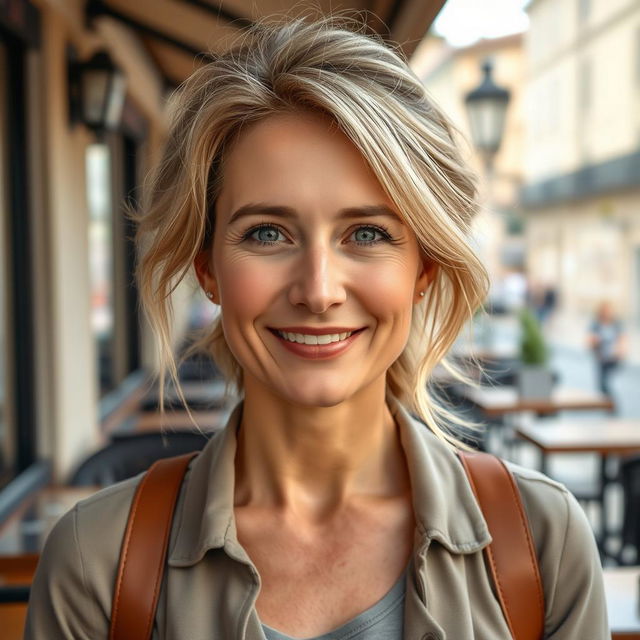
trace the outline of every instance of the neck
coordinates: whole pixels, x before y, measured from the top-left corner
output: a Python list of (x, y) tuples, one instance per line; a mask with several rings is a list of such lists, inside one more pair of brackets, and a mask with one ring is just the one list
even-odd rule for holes
[(394, 420), (384, 400), (385, 382), (383, 378), (346, 401), (332, 407), (308, 407), (285, 402), (267, 389), (251, 380), (245, 380), (245, 397), (238, 439), (235, 500), (237, 506), (275, 507), (315, 522), (326, 520), (358, 498), (406, 495), (409, 485), (406, 463)]

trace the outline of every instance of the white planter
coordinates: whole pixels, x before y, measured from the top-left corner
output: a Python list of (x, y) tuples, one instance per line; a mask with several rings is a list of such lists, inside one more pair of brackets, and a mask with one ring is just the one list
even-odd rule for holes
[(543, 365), (524, 365), (518, 370), (517, 381), (517, 386), (518, 394), (521, 399), (532, 400), (546, 400), (550, 398), (553, 387), (553, 374), (551, 370)]

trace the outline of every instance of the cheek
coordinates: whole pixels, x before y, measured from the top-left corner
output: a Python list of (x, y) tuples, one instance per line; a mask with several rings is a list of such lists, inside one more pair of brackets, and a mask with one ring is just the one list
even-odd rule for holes
[(229, 262), (219, 271), (219, 283), (223, 314), (228, 318), (241, 323), (252, 322), (255, 317), (265, 310), (268, 303), (272, 299), (275, 292), (277, 279), (267, 276), (270, 272), (256, 263), (252, 264), (248, 261)]
[(359, 280), (358, 288), (359, 294), (366, 302), (371, 312), (377, 317), (396, 321), (405, 316), (411, 317), (415, 280), (414, 276), (415, 270), (404, 262), (396, 264), (370, 268)]

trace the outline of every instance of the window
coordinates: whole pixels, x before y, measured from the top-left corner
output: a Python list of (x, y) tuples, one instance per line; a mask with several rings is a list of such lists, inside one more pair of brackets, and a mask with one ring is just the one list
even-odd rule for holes
[(640, 88), (640, 27), (636, 29), (635, 36), (635, 83), (638, 88)]
[(115, 389), (132, 372), (140, 367), (140, 345), (137, 289), (134, 280), (135, 259), (134, 226), (125, 216), (125, 202), (134, 203), (137, 186), (138, 141), (123, 132), (107, 136), (105, 143), (89, 145), (86, 156), (87, 198), (89, 221), (89, 260), (91, 295), (91, 322), (96, 348), (98, 379), (100, 397)]
[(578, 0), (578, 19), (580, 24), (583, 24), (588, 21), (591, 10), (591, 0)]
[[(123, 259), (125, 279), (122, 286), (124, 293), (123, 305), (125, 310), (124, 316), (126, 321), (124, 343), (124, 374), (139, 369), (141, 363), (140, 350), (140, 327), (138, 290), (135, 281), (136, 247), (134, 240), (136, 228), (132, 221), (122, 216)], [(123, 156), (122, 169), (122, 192), (123, 202), (134, 207), (137, 207), (138, 175), (138, 165), (140, 153), (140, 144), (138, 140), (128, 135), (123, 135), (121, 140)]]
[(115, 383), (113, 376), (114, 307), (113, 294), (113, 227), (112, 204), (111, 156), (108, 144), (89, 144), (86, 154), (86, 170), (87, 200), (89, 219), (89, 265), (91, 296), (91, 323), (98, 361), (99, 389), (101, 396), (111, 390)]
[(578, 88), (578, 108), (582, 111), (587, 111), (590, 109), (592, 101), (592, 66), (590, 60), (584, 60), (579, 63)]
[[(8, 181), (8, 117), (6, 101), (0, 101), (0, 487), (4, 486), (14, 474), (15, 446), (13, 436), (15, 432), (14, 412), (11, 400), (13, 396), (11, 389), (11, 371), (10, 364), (13, 360), (10, 351), (10, 303), (9, 296), (11, 289), (8, 232), (9, 234), (9, 215), (10, 209)], [(7, 53), (5, 44), (0, 40), (0, 95), (7, 96)]]
[(35, 437), (36, 409), (34, 401), (35, 396), (32, 261), (27, 153), (28, 133), (26, 120), (27, 104), (26, 73), (27, 44), (23, 39), (7, 32), (0, 31), (0, 489), (36, 460)]

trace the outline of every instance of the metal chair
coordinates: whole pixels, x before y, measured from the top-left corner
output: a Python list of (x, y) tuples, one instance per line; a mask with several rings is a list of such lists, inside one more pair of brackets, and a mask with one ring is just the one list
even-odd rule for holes
[(7, 585), (5, 586), (0, 586), (0, 604), (27, 603), (29, 599), (30, 591), (30, 585)]
[(210, 436), (202, 433), (187, 431), (176, 432), (153, 432), (117, 435), (112, 442), (86, 459), (71, 476), (69, 483), (74, 486), (107, 486), (134, 476), (146, 470), (157, 460), (202, 449), (206, 444)]
[[(637, 564), (640, 560), (640, 455), (622, 461), (620, 467), (620, 476), (623, 492), (623, 516), (621, 548), (617, 559), (620, 564)], [(628, 561), (626, 553), (629, 548), (635, 549), (635, 557)]]

